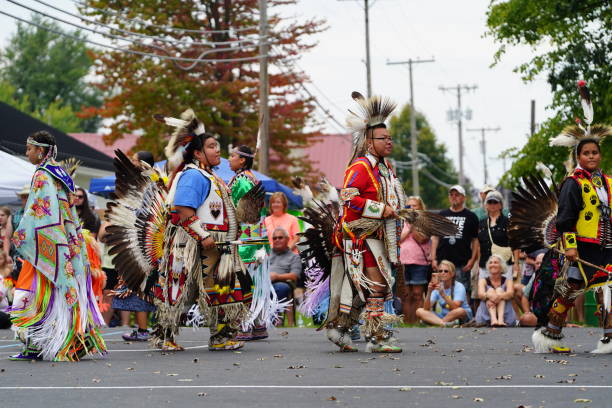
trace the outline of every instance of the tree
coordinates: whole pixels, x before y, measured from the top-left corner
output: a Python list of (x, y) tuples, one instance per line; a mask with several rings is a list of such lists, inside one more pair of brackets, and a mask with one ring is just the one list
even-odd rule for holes
[[(80, 111), (83, 106), (100, 105), (100, 94), (97, 89), (86, 85), (85, 78), (89, 72), (92, 62), (82, 34), (78, 31), (70, 33), (62, 30), (56, 23), (41, 18), (34, 13), (31, 18), (33, 22), (47, 28), (68, 34), (79, 39), (69, 38), (39, 27), (17, 23), (17, 30), (9, 40), (8, 46), (0, 54), (0, 62), (3, 67), (0, 78), (14, 86), (15, 92), (14, 98), (19, 102), (27, 101), (28, 112), (38, 112), (41, 117), (60, 114), (58, 109), (62, 111), (62, 115)], [(72, 121), (69, 129), (95, 131), (98, 123), (97, 118), (79, 119)], [(50, 107), (54, 112), (46, 112)], [(78, 123), (75, 129), (73, 123)]]
[[(161, 157), (169, 128), (150, 119), (155, 112), (174, 115), (190, 106), (205, 124), (208, 131), (220, 135), (221, 146), (244, 144), (254, 147), (259, 124), (258, 105), (259, 67), (257, 46), (232, 50), (227, 42), (251, 38), (257, 41), (258, 9), (256, 0), (173, 0), (162, 2), (147, 0), (131, 1), (129, 9), (124, 12), (123, 2), (112, 0), (88, 1), (91, 8), (82, 10), (101, 22), (149, 36), (163, 37), (166, 41), (148, 39), (147, 45), (131, 44), (130, 49), (144, 52), (194, 58), (207, 51), (206, 59), (221, 59), (252, 58), (248, 61), (206, 62), (194, 64), (192, 69), (181, 68), (190, 64), (162, 59), (153, 59), (122, 52), (108, 51), (96, 53), (96, 69), (101, 78), (100, 89), (108, 94), (102, 107), (94, 112), (115, 120), (105, 141), (111, 143), (126, 134), (138, 130), (143, 131), (136, 148), (149, 150)], [(319, 134), (319, 125), (311, 118), (315, 108), (312, 99), (301, 97), (296, 87), (307, 78), (286, 61), (316, 45), (308, 38), (322, 29), (322, 21), (309, 20), (303, 23), (284, 20), (273, 13), (269, 19), (270, 63), (275, 64), (270, 70), (270, 136), (271, 142), (270, 175), (286, 182), (294, 174), (308, 174), (311, 168), (307, 157), (289, 157), (293, 149), (306, 146)], [(268, 0), (269, 6), (272, 11), (285, 4), (292, 4), (295, 0)], [(210, 33), (170, 31), (153, 25), (193, 30), (206, 30)], [(213, 45), (198, 45), (193, 42), (209, 42)]]
[(31, 105), (27, 95), (23, 96), (20, 100), (15, 97), (17, 93), (16, 88), (7, 82), (0, 81), (0, 101), (12, 106), (19, 110), (52, 126), (66, 133), (77, 132), (82, 130), (82, 122), (70, 106), (62, 104), (60, 99), (54, 101), (42, 111), (30, 110)]
[[(424, 164), (420, 166), (419, 177), (421, 196), (428, 207), (433, 208), (445, 208), (448, 204), (448, 187), (440, 182), (450, 185), (457, 183), (458, 176), (450, 159), (446, 157), (447, 150), (445, 145), (438, 142), (425, 117), (417, 112), (416, 120), (417, 138), (417, 151), (425, 156), (421, 160)], [(410, 122), (411, 112), (410, 105), (406, 104), (402, 109), (400, 113), (390, 119), (389, 131), (395, 142), (392, 158), (400, 162), (411, 161), (411, 141)], [(398, 175), (403, 182), (404, 188), (407, 194), (411, 195), (413, 190), (412, 181), (411, 166), (398, 166)]]
[[(575, 117), (583, 117), (576, 88), (577, 80), (585, 79), (590, 87), (595, 111), (595, 122), (612, 123), (612, 69), (610, 62), (612, 55), (612, 17), (609, 0), (550, 0), (534, 2), (529, 0), (492, 0), (487, 13), (487, 34), (498, 43), (499, 47), (494, 57), (494, 64), (499, 62), (509, 47), (525, 44), (533, 49), (533, 58), (514, 69), (526, 83), (541, 75), (545, 75), (553, 93), (553, 101), (550, 107), (556, 115), (546, 122), (521, 150), (507, 153), (507, 157), (516, 159), (511, 169), (504, 177), (503, 182), (510, 187), (515, 186), (523, 175), (534, 172), (535, 163), (542, 160), (553, 169), (555, 178), (559, 179), (565, 175), (563, 161), (568, 157), (565, 148), (547, 146), (549, 139), (555, 136), (567, 125), (572, 124)], [(609, 169), (612, 165), (612, 156), (605, 154), (610, 146), (610, 140), (601, 148), (604, 154), (602, 166)]]

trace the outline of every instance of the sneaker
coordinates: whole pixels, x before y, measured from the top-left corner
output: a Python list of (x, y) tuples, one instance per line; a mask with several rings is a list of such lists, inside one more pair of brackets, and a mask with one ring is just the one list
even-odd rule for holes
[(142, 332), (136, 329), (129, 333), (123, 333), (122, 338), (126, 341), (131, 341), (144, 342), (149, 341), (150, 337), (150, 333), (148, 331)]
[(14, 361), (40, 361), (43, 359), (42, 354), (39, 350), (29, 349), (31, 348), (27, 348), (18, 354), (9, 357), (9, 360)]
[(237, 350), (243, 347), (245, 343), (242, 341), (232, 340), (228, 340), (223, 343), (211, 344), (209, 344), (209, 348), (208, 346), (209, 351), (228, 351)]
[(391, 344), (385, 341), (377, 342), (369, 341), (366, 346), (366, 352), (373, 353), (400, 353), (403, 351), (401, 347)]

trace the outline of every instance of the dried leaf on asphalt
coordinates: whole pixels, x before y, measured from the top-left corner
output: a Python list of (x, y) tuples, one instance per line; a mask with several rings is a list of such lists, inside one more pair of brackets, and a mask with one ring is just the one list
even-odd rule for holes
[(279, 334), (282, 336), (288, 336), (289, 334), (289, 332), (288, 331), (284, 331)]
[(265, 359), (265, 357), (261, 357), (256, 359), (259, 361), (264, 361)]
[(110, 363), (105, 364), (108, 366), (106, 367), (110, 367), (113, 365)]
[(557, 383), (566, 383), (570, 384), (575, 383), (576, 379), (574, 378), (570, 378), (572, 379), (567, 379), (558, 381)]
[(412, 388), (408, 387), (403, 387), (398, 390), (404, 392), (411, 391), (412, 391)]
[(569, 377), (574, 377), (578, 376), (578, 374), (572, 373), (568, 374)]
[(331, 396), (327, 399), (330, 401), (335, 401), (338, 399), (334, 396)]
[(495, 379), (502, 380), (508, 380), (512, 379), (512, 375), (500, 375), (502, 376), (495, 377)]
[(574, 400), (575, 403), (588, 403), (593, 402), (590, 399), (580, 398)]
[(127, 367), (126, 370), (131, 371), (135, 370), (134, 367)]
[(234, 362), (233, 365), (236, 366), (240, 366), (240, 363), (238, 362)]
[(484, 399), (480, 397), (476, 397), (472, 400), (475, 402), (484, 402)]
[(460, 399), (463, 397), (460, 395), (451, 395), (451, 398), (456, 399)]
[(276, 354), (272, 357), (277, 358), (282, 358), (284, 357), (283, 354)]
[(196, 395), (200, 397), (204, 396), (208, 396), (208, 394), (204, 392), (201, 392)]
[(193, 363), (198, 363), (199, 361), (199, 359), (198, 358), (194, 358), (193, 361)]
[(155, 374), (159, 374), (162, 372), (160, 371), (155, 371), (151, 373)]
[(93, 378), (92, 381), (92, 383), (100, 383), (101, 381), (101, 379), (95, 378)]
[(184, 378), (186, 379), (178, 379), (177, 382), (191, 382), (194, 380), (190, 379)]
[(536, 374), (534, 377), (539, 379), (544, 378), (545, 378), (545, 376), (540, 374)]
[(180, 374), (176, 373), (168, 373), (167, 376), (177, 376)]
[(306, 367), (303, 365), (291, 365), (293, 366), (289, 366), (288, 369), (301, 369)]
[(440, 381), (436, 382), (436, 385), (447, 386), (451, 386), (454, 384), (451, 382), (447, 382)]
[(455, 351), (455, 352), (460, 353), (461, 352), (465, 350), (462, 348), (457, 348)]

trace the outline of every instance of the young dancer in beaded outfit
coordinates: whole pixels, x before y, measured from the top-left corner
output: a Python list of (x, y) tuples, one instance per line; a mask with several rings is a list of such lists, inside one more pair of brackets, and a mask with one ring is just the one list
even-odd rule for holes
[[(612, 221), (610, 208), (612, 201), (612, 179), (600, 170), (601, 154), (600, 141), (612, 133), (612, 128), (604, 125), (591, 125), (593, 118), (593, 109), (588, 88), (584, 81), (579, 81), (578, 86), (584, 113), (584, 126), (579, 120), (577, 125), (568, 127), (558, 136), (551, 140), (551, 145), (569, 147), (578, 164), (562, 182), (558, 203), (556, 227), (561, 237), (562, 246), (567, 270), (564, 285), (560, 287), (548, 313), (547, 325), (535, 331), (532, 337), (536, 352), (570, 352), (562, 343), (563, 336), (562, 331), (567, 315), (578, 295), (589, 289), (595, 289), (600, 306), (600, 317), (604, 332), (593, 353), (612, 353), (612, 314), (610, 309), (612, 277)], [(581, 260), (600, 267), (600, 270), (579, 260)]]
[(24, 262), (17, 282), (11, 315), (14, 329), (25, 344), (24, 351), (10, 358), (14, 360), (32, 360), (77, 361), (88, 354), (105, 352), (104, 342), (98, 332), (98, 327), (103, 326), (103, 319), (99, 311), (92, 288), (92, 276), (87, 251), (74, 201), (75, 185), (66, 170), (55, 162), (57, 150), (54, 137), (46, 131), (39, 131), (27, 138), (26, 155), (31, 163), (37, 166), (31, 185), (31, 190), (25, 208), (24, 215), (14, 233), (12, 240)]

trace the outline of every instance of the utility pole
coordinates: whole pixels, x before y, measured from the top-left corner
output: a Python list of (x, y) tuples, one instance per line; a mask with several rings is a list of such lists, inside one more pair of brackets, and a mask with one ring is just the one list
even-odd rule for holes
[(414, 60), (409, 58), (407, 61), (387, 62), (387, 65), (403, 65), (407, 64), (409, 69), (410, 99), (411, 113), (410, 117), (411, 121), (410, 125), (411, 127), (411, 146), (412, 168), (412, 178), (413, 194), (418, 196), (420, 193), (420, 187), (418, 171), (418, 157), (417, 142), (416, 119), (416, 111), (414, 101), (414, 95), (412, 63), (424, 63), (435, 62), (435, 60), (432, 56), (432, 59), (424, 60), (418, 58)]
[[(368, 98), (372, 96), (371, 73), (370, 45), (369, 30), (369, 10), (377, 0), (364, 0), (365, 26), (365, 36), (366, 58), (366, 69), (367, 91), (367, 96)], [(355, 1), (353, 0), (337, 0), (340, 1)]]
[(463, 113), (461, 106), (461, 97), (462, 91), (469, 91), (474, 90), (478, 87), (475, 85), (470, 85), (472, 86), (458, 84), (456, 87), (448, 87), (440, 86), (439, 89), (444, 92), (447, 91), (455, 92), (457, 96), (457, 111), (453, 114), (451, 110), (450, 120), (457, 120), (458, 130), (459, 152), (459, 184), (462, 185), (465, 183), (465, 179), (463, 163), (464, 152), (463, 149), (462, 124), (462, 120), (464, 115), (468, 121), (470, 118), (470, 114)]
[(260, 21), (259, 22), (259, 45), (260, 61), (259, 84), (259, 90), (260, 96), (259, 107), (260, 125), (259, 123), (260, 141), (260, 146), (258, 170), (264, 174), (268, 174), (269, 168), (269, 148), (270, 144), (269, 133), (269, 107), (268, 103), (269, 91), (268, 62), (268, 31), (267, 8), (267, 0), (259, 0)]
[(530, 136), (533, 136), (535, 132), (535, 100), (531, 100), (531, 107), (530, 126)]
[(481, 133), (481, 150), (483, 158), (484, 176), (484, 184), (488, 184), (488, 172), (486, 156), (486, 145), (485, 132), (496, 132), (500, 130), (499, 126), (495, 128), (488, 127), (469, 129), (465, 129), (469, 132), (476, 131)]

